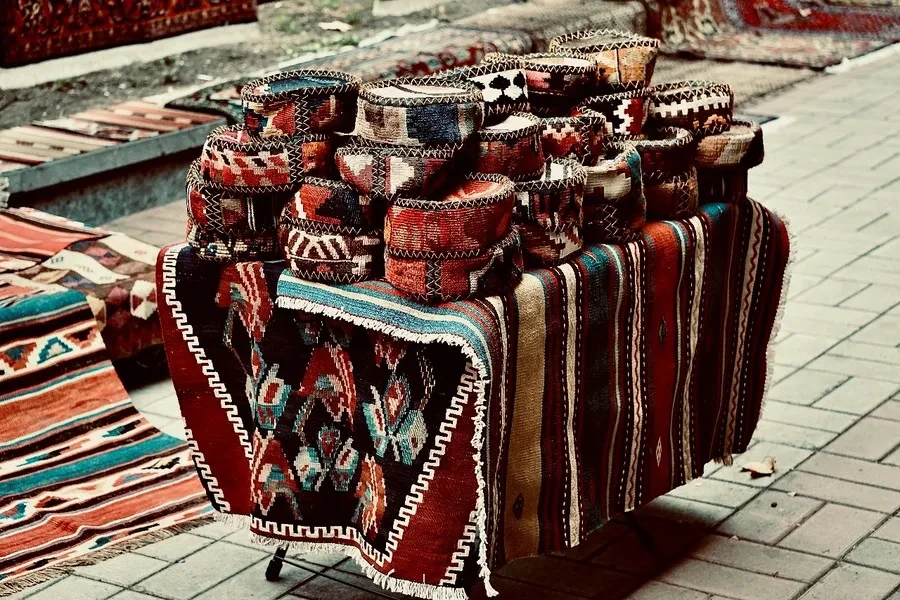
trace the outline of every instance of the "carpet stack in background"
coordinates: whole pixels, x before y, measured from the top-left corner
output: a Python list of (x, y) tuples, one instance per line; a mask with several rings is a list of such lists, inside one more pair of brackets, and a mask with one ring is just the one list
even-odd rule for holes
[(504, 293), (517, 283), (526, 267), (557, 266), (589, 244), (632, 242), (648, 220), (690, 218), (703, 202), (740, 202), (746, 199), (747, 171), (764, 158), (760, 126), (733, 119), (734, 95), (726, 84), (692, 81), (650, 86), (659, 46), (657, 40), (612, 30), (578, 32), (553, 39), (548, 53), (526, 55), (488, 54), (479, 65), (446, 71), (430, 77), (386, 80), (364, 84), (351, 75), (330, 71), (301, 71), (281, 74), (249, 83), (242, 91), (244, 126), (214, 131), (188, 176), (189, 242), (206, 258), (238, 261), (276, 259), (279, 252), (294, 275), (307, 280), (346, 283), (385, 277), (389, 283), (417, 302), (440, 302)]

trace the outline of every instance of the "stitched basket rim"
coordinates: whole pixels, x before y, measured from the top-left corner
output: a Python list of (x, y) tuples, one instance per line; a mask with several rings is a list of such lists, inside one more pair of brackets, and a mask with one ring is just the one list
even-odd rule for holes
[[(570, 33), (554, 37), (550, 42), (549, 47), (551, 51), (564, 50), (587, 53), (634, 47), (645, 47), (653, 49), (658, 49), (660, 45), (659, 40), (634, 33), (615, 29), (594, 29)], [(618, 37), (618, 40), (578, 47), (565, 46), (566, 43), (575, 40), (587, 40), (595, 37)]]
[(546, 193), (569, 187), (578, 187), (579, 185), (583, 187), (586, 181), (586, 174), (581, 164), (572, 159), (555, 157), (546, 160), (544, 172), (547, 175), (550, 171), (550, 163), (559, 163), (566, 164), (570, 169), (570, 175), (556, 179), (536, 179), (532, 180), (515, 182), (515, 192), (542, 193)]
[(389, 243), (386, 247), (386, 255), (394, 258), (410, 260), (466, 260), (481, 257), (490, 257), (498, 252), (502, 252), (509, 248), (522, 244), (518, 228), (511, 223), (509, 232), (498, 241), (486, 247), (455, 251), (447, 251), (407, 250), (392, 248)]
[(670, 82), (653, 86), (647, 89), (654, 100), (659, 99), (672, 100), (676, 101), (693, 99), (705, 93), (709, 93), (717, 95), (727, 96), (733, 106), (734, 97), (733, 90), (728, 84), (724, 83), (700, 80), (686, 80), (684, 81)]
[[(477, 133), (480, 142), (505, 141), (526, 138), (526, 137), (539, 134), (541, 130), (541, 119), (532, 113), (524, 112), (515, 112), (510, 114), (503, 120), (488, 126), (483, 126)], [(523, 118), (530, 123), (517, 129), (496, 130), (492, 128), (502, 124), (505, 121), (512, 117)]]
[[(460, 181), (485, 181), (497, 184), (498, 188), (482, 197), (460, 200), (449, 200), (442, 198), (434, 200), (425, 198), (412, 198), (396, 197), (391, 200), (391, 204), (404, 208), (412, 208), (437, 211), (486, 206), (502, 203), (508, 201), (508, 197), (514, 197), (515, 189), (515, 184), (510, 178), (504, 175), (492, 173), (469, 173), (461, 176)], [(453, 189), (445, 188), (445, 193)]]
[(260, 188), (235, 187), (208, 180), (203, 177), (201, 169), (201, 160), (198, 156), (189, 166), (186, 178), (186, 190), (189, 195), (192, 189), (203, 196), (206, 201), (220, 201), (227, 196), (229, 199), (242, 200), (260, 199), (279, 194), (281, 192), (265, 191), (258, 191)]
[(427, 146), (404, 146), (388, 144), (354, 136), (350, 143), (337, 149), (335, 156), (358, 155), (365, 155), (380, 158), (395, 156), (403, 158), (415, 158), (426, 159), (437, 158), (450, 159), (466, 147), (466, 142), (453, 144), (447, 143), (431, 144)]
[(309, 133), (297, 135), (272, 138), (262, 138), (252, 137), (249, 142), (241, 143), (221, 138), (224, 131), (234, 131), (245, 130), (243, 124), (228, 126), (220, 126), (210, 132), (206, 139), (205, 145), (217, 150), (228, 150), (234, 152), (252, 153), (257, 152), (280, 152), (285, 151), (289, 152), (301, 150), (304, 143), (330, 141), (332, 136), (322, 133)]
[[(359, 87), (359, 99), (377, 106), (396, 107), (411, 107), (432, 105), (451, 104), (483, 103), (483, 96), (480, 90), (472, 82), (430, 77), (408, 77), (404, 78), (390, 79), (366, 83)], [(409, 98), (397, 98), (387, 97), (375, 94), (373, 90), (407, 85), (408, 86), (439, 87), (463, 89), (463, 92), (434, 97), (424, 96)]]
[[(568, 52), (547, 52), (541, 53), (528, 54), (521, 57), (521, 62), (524, 69), (533, 71), (546, 73), (569, 74), (595, 75), (598, 67), (597, 61), (588, 57), (574, 53)], [(563, 58), (575, 61), (582, 61), (588, 64), (577, 64), (555, 63), (542, 62), (543, 59), (549, 59), (551, 58)]]
[(491, 61), (482, 60), (479, 64), (458, 67), (436, 73), (434, 77), (441, 79), (453, 80), (458, 79), (466, 80), (476, 77), (495, 74), (512, 71), (523, 71), (520, 58), (515, 55), (506, 55), (504, 58)]
[(311, 235), (326, 235), (341, 236), (350, 238), (357, 237), (376, 237), (380, 238), (382, 234), (382, 230), (377, 227), (365, 227), (342, 225), (321, 222), (292, 216), (283, 212), (279, 219), (278, 229), (280, 233), (294, 230), (298, 230)]
[[(261, 104), (269, 102), (279, 102), (287, 100), (295, 100), (305, 97), (314, 97), (343, 94), (357, 91), (362, 82), (359, 77), (342, 71), (334, 70), (303, 69), (294, 71), (277, 73), (250, 81), (242, 87), (241, 94), (242, 102)], [(272, 82), (295, 80), (316, 77), (344, 80), (340, 83), (328, 84), (279, 92), (263, 92), (257, 90), (261, 87)]]

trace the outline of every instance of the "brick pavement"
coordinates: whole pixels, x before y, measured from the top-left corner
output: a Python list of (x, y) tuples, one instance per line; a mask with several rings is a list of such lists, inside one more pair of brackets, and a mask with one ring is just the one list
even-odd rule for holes
[[(753, 112), (783, 116), (766, 130), (767, 161), (751, 174), (751, 194), (786, 215), (796, 237), (793, 276), (775, 355), (774, 381), (754, 446), (731, 467), (709, 465), (706, 476), (638, 510), (638, 518), (656, 542), (649, 551), (629, 528), (615, 520), (568, 553), (513, 562), (493, 577), (505, 599), (573, 600), (587, 598), (646, 600), (900, 600), (900, 218), (900, 106), (895, 99), (900, 73), (889, 58), (839, 75), (822, 77), (749, 108)], [(281, 582), (268, 584), (262, 577), (269, 554), (249, 545), (245, 534), (212, 524), (90, 567), (80, 568), (71, 576), (14, 597), (35, 600), (255, 599), (293, 598), (358, 600), (390, 597), (363, 578), (353, 564), (333, 556), (305, 556), (306, 569), (285, 566)], [(180, 239), (184, 208), (178, 202), (109, 225), (157, 244)], [(133, 391), (134, 402), (162, 429), (180, 435), (180, 420), (171, 381)], [(778, 470), (773, 477), (751, 480), (738, 465), (768, 455), (776, 457)]]

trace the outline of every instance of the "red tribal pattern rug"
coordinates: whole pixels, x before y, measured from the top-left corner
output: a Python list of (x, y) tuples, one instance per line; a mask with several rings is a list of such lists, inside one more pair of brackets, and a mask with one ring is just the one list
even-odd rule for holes
[(0, 210), (0, 282), (13, 275), (40, 284), (57, 285), (83, 293), (95, 315), (109, 355), (115, 361), (135, 356), (143, 350), (163, 344), (158, 318), (154, 266), (158, 248), (118, 233), (109, 232), (35, 210), (14, 208)]
[(256, 0), (148, 0), (141, 2), (86, 0), (78, 2), (53, 2), (49, 0), (0, 0), (0, 66), (10, 66), (125, 44), (149, 41), (207, 27), (256, 20)]
[(145, 543), (168, 536), (211, 512), (197, 477), (187, 444), (156, 429), (136, 411), (109, 360), (90, 307), (81, 293), (19, 280), (13, 283), (0, 283), (0, 596), (63, 574), (67, 567), (96, 562), (134, 542)]
[(382, 280), (334, 286), (295, 279), (278, 262), (223, 265), (201, 260), (183, 244), (162, 250), (158, 267), (162, 318), (168, 358), (204, 485), (216, 510), (245, 518), (252, 532), (270, 544), (285, 543), (302, 550), (341, 551), (353, 557), (376, 582), (393, 591), (440, 599), (465, 599), (467, 586), (510, 560), (575, 546), (611, 515), (633, 509), (702, 474), (704, 463), (745, 451), (756, 426), (767, 381), (767, 352), (783, 288), (790, 243), (783, 223), (760, 205), (752, 201), (739, 205), (709, 204), (690, 220), (652, 223), (631, 244), (590, 246), (563, 266), (528, 271), (514, 290), (502, 296), (428, 306), (411, 302)]
[(648, 31), (663, 41), (665, 50), (708, 58), (815, 68), (822, 68), (839, 63), (844, 59), (862, 55), (900, 40), (900, 6), (893, 0), (881, 3), (862, 0), (824, 0), (820, 2), (805, 2), (801, 0), (645, 0), (648, 10)]

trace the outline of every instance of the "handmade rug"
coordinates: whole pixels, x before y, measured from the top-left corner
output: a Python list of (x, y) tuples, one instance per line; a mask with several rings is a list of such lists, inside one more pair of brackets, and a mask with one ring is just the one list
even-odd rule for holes
[[(390, 39), (370, 47), (358, 48), (286, 67), (284, 71), (299, 69), (323, 69), (349, 72), (365, 81), (412, 76), (424, 76), (448, 69), (476, 64), (489, 52), (500, 52), (518, 54), (528, 52), (532, 45), (529, 37), (521, 32), (484, 30), (471, 27), (445, 25), (431, 30)], [(167, 107), (203, 112), (224, 116), (232, 123), (244, 122), (240, 99), (241, 89), (251, 78), (218, 83), (167, 103)]]
[(3, 205), (0, 209), (0, 273), (18, 271), (36, 265), (76, 242), (94, 239), (108, 235), (106, 231), (88, 227), (80, 223), (27, 208), (7, 208)]
[(428, 598), (465, 599), (467, 586), (510, 560), (576, 545), (611, 515), (633, 509), (702, 474), (704, 464), (745, 450), (756, 425), (767, 380), (767, 351), (782, 292), (790, 244), (783, 224), (760, 204), (751, 201), (738, 205), (709, 204), (690, 220), (652, 223), (631, 244), (591, 246), (561, 267), (528, 271), (516, 289), (502, 296), (430, 306), (411, 303), (384, 281), (332, 286), (295, 279), (277, 262), (222, 265), (204, 261), (183, 244), (164, 249), (157, 269), (168, 358), (204, 486), (217, 511), (243, 517), (260, 540), (310, 551), (341, 551), (353, 557), (373, 580), (390, 590)]
[(197, 523), (211, 512), (196, 476), (187, 444), (155, 429), (133, 406), (108, 358), (90, 307), (82, 294), (54, 286), (36, 286), (24, 279), (0, 283), (0, 594), (14, 592), (65, 573), (68, 567), (96, 562), (135, 543), (149, 543)]
[(658, 57), (654, 73), (654, 84), (691, 80), (727, 82), (734, 93), (736, 104), (746, 104), (767, 95), (784, 89), (817, 76), (817, 72), (813, 70), (770, 65), (729, 62), (684, 57), (664, 56)]
[(891, 0), (880, 6), (856, 0), (826, 0), (822, 2), (803, 2), (795, 0), (644, 0), (648, 10), (648, 32), (663, 41), (665, 51), (692, 55), (706, 58), (807, 67), (820, 69), (876, 50), (900, 39), (900, 8)]
[(527, 2), (496, 7), (458, 20), (453, 24), (495, 30), (513, 30), (527, 33), (533, 44), (530, 52), (547, 52), (550, 41), (555, 37), (578, 31), (597, 29), (614, 29), (623, 31), (641, 33), (645, 31), (645, 11), (641, 3), (634, 1), (582, 0), (575, 2), (571, 0), (531, 0)]
[(0, 282), (9, 272), (38, 284), (53, 284), (80, 292), (84, 295), (93, 311), (110, 357), (117, 361), (135, 356), (148, 348), (163, 345), (156, 305), (156, 291), (154, 269), (157, 248), (124, 235), (86, 226), (80, 223), (31, 209), (0, 209)]
[(74, 3), (61, 3), (44, 0), (25, 2), (14, 0), (0, 0), (0, 66), (6, 67), (120, 45), (153, 40), (208, 27), (256, 20), (256, 0), (202, 0), (190, 2), (172, 2), (161, 0), (150, 0), (146, 2), (103, 2), (96, 0)]

